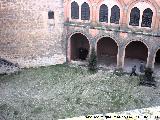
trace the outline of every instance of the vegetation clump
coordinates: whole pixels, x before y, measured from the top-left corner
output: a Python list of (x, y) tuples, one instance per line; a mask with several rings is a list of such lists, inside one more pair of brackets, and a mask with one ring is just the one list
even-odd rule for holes
[(140, 78), (141, 82), (140, 80), (140, 85), (153, 86), (157, 87), (156, 86), (156, 81), (155, 81), (153, 76), (153, 72), (151, 68), (146, 68), (145, 70), (145, 74), (142, 76)]
[(88, 63), (89, 61), (88, 67), (89, 71), (96, 72), (97, 70), (97, 56), (95, 50), (95, 48), (92, 48), (90, 58), (89, 56), (89, 60)]

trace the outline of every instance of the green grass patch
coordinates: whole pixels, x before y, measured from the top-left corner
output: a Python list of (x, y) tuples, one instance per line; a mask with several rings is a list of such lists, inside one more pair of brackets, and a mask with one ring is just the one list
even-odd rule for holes
[[(72, 117), (85, 115), (89, 114), (93, 114), (113, 112), (132, 109), (145, 107), (144, 100), (135, 95), (135, 91), (139, 88), (138, 84), (139, 77), (129, 77), (128, 75), (120, 73), (116, 74), (105, 71), (98, 72), (94, 74), (90, 73), (87, 69), (78, 67), (71, 67), (66, 64), (58, 65), (46, 67), (23, 69), (19, 74), (15, 75), (8, 75), (0, 76), (0, 88), (6, 91), (5, 93), (0, 91), (2, 97), (0, 100), (0, 104), (4, 104), (4, 101), (9, 104), (16, 107), (21, 114), (22, 119), (55, 119)], [(15, 113), (17, 117), (20, 114)]]

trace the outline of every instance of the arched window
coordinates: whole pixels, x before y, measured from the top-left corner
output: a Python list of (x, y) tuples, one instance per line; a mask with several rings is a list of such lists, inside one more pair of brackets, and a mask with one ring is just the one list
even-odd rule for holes
[(54, 19), (54, 12), (53, 11), (49, 11), (48, 14), (48, 19)]
[(152, 19), (153, 13), (151, 9), (149, 8), (148, 8), (143, 11), (142, 22), (141, 26), (144, 27), (150, 27), (151, 29)]
[(137, 7), (133, 7), (135, 8), (132, 8), (130, 15), (130, 21), (129, 25), (135, 26), (139, 26), (140, 15), (140, 11)]
[(119, 24), (120, 14), (120, 10), (118, 6), (116, 5), (114, 5), (111, 9), (111, 15), (110, 22), (112, 23)]
[(85, 2), (84, 2), (81, 7), (81, 20), (89, 20), (90, 18), (90, 10), (89, 5)]
[(74, 19), (79, 19), (79, 7), (78, 3), (74, 1), (74, 2), (71, 3), (71, 18)]
[(99, 22), (108, 22), (108, 7), (104, 4), (103, 3), (100, 7), (99, 16)]

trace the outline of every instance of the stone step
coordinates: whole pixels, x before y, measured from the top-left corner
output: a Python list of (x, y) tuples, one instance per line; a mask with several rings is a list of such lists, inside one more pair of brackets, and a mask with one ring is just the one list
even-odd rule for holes
[(1, 58), (0, 59), (0, 74), (8, 74), (13, 73), (19, 71), (20, 71), (20, 67), (19, 67), (18, 63), (15, 64), (5, 59)]
[(160, 106), (158, 106), (156, 107), (146, 108), (133, 110), (120, 112), (111, 113), (103, 114), (90, 115), (86, 116), (74, 117), (74, 118), (58, 119), (61, 120), (159, 120), (160, 118)]

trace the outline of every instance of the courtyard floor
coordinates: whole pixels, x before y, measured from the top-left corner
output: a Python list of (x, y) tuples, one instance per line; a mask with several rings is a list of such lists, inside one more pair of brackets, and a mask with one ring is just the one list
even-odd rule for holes
[[(114, 56), (113, 57), (109, 56), (103, 56), (102, 58), (102, 55), (98, 63), (100, 67), (105, 68), (111, 69), (115, 69), (116, 67), (117, 62), (116, 61), (117, 58)], [(132, 69), (132, 68), (135, 64), (137, 67), (137, 68), (136, 72), (139, 73), (140, 73), (139, 71), (140, 63), (143, 62), (145, 66), (146, 62), (147, 61), (138, 60), (140, 59), (135, 59), (125, 58), (124, 63), (124, 72), (130, 73)], [(157, 64), (156, 62), (154, 69), (154, 74), (155, 76), (159, 76), (160, 78), (160, 64)]]
[(138, 85), (139, 79), (138, 77), (130, 77), (126, 74), (122, 76), (118, 76), (114, 74), (112, 70), (100, 70), (96, 73), (92, 74), (87, 71), (87, 68), (74, 65), (63, 65), (58, 65), (47, 67), (24, 69), (18, 74), (6, 75), (0, 76), (0, 120), (54, 120), (66, 118), (76, 117), (86, 115), (101, 114), (111, 112), (115, 112), (135, 109), (147, 107), (158, 106), (160, 105), (160, 78), (156, 77), (157, 84), (157, 88), (141, 86)]

